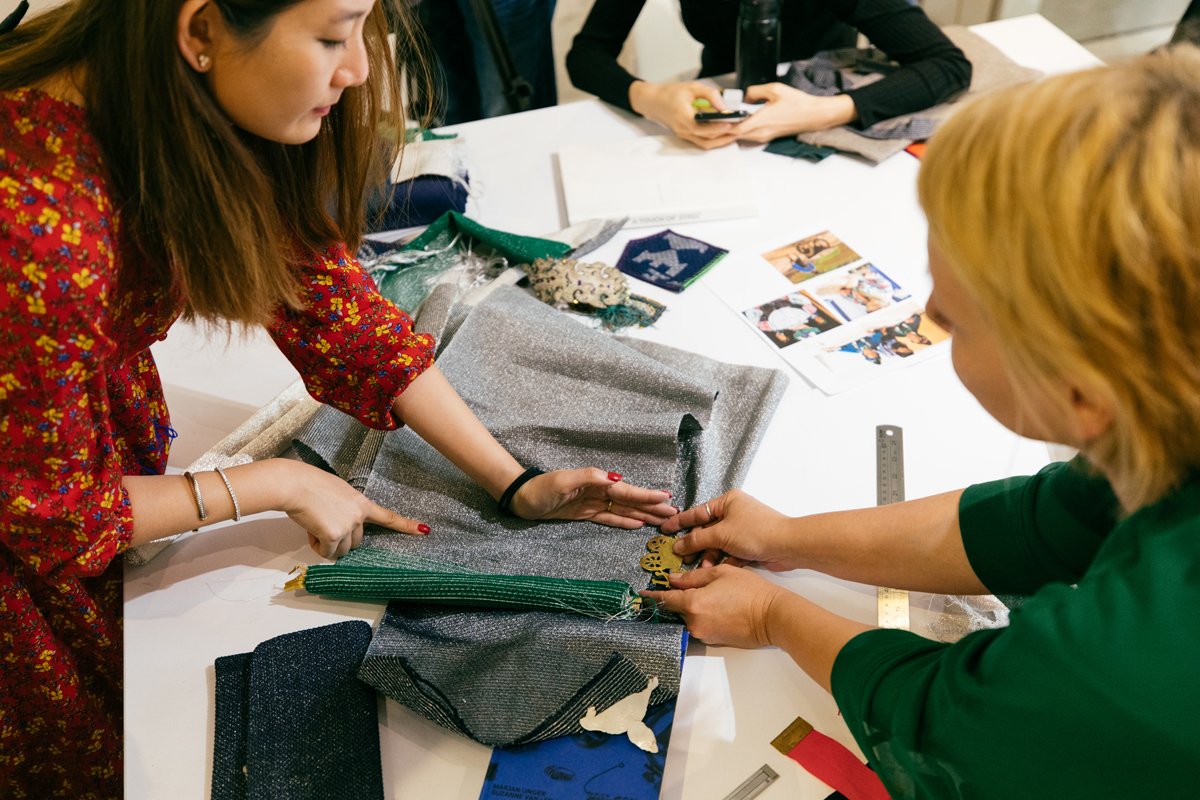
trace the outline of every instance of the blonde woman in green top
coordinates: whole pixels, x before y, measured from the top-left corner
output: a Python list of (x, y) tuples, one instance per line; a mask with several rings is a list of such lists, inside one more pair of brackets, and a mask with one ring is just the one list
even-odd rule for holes
[[(1078, 798), (1193, 797), (1200, 778), (1200, 447), (1200, 50), (1182, 47), (1117, 66), (1061, 76), (986, 97), (955, 115), (930, 143), (918, 185), (929, 222), (930, 316), (953, 333), (953, 364), (963, 383), (994, 418), (1024, 436), (1073, 445), (1082, 453), (1074, 462), (1049, 465), (1039, 473), (891, 506), (790, 519), (737, 490), (672, 518), (662, 530), (694, 529), (675, 545), (707, 567), (672, 578), (673, 590), (650, 594), (685, 617), (693, 634), (706, 642), (740, 647), (779, 646), (834, 696), (858, 743), (894, 798)], [(843, 579), (937, 593), (1027, 595), (1006, 628), (974, 632), (953, 645), (931, 642), (906, 631), (876, 629), (835, 615), (739, 566), (753, 562), (768, 570), (815, 569)]]

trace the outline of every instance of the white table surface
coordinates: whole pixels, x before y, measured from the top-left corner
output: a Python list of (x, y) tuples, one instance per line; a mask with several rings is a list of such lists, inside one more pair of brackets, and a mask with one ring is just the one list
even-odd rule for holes
[[(249, 651), (273, 636), (354, 618), (378, 623), (384, 604), (340, 601), (279, 591), (295, 564), (317, 562), (300, 529), (281, 514), (262, 514), (182, 538), (145, 567), (126, 568), (125, 645), (126, 796), (130, 798), (207, 798), (210, 792), (213, 738), (213, 662), (218, 656)], [(785, 369), (792, 379), (743, 487), (782, 512), (794, 515), (874, 505), (874, 426), (889, 423), (904, 427), (907, 498), (912, 499), (991, 479), (1034, 471), (1047, 462), (1046, 448), (1001, 429), (960, 386), (945, 355), (831, 398), (811, 388), (701, 281), (678, 296), (635, 281), (635, 290), (667, 303), (669, 310), (655, 327), (635, 334), (727, 361)], [(782, 775), (767, 798), (825, 798), (831, 790), (768, 745), (798, 715), (858, 752), (831, 698), (778, 649), (744, 651), (691, 644), (664, 777), (663, 800), (720, 800), (765, 762)], [(771, 155), (751, 146), (742, 152), (759, 195), (760, 215), (753, 219), (675, 226), (678, 231), (735, 251), (762, 252), (763, 241), (829, 228), (864, 253), (895, 265), (924, 268), (925, 223), (914, 197), (918, 161), (903, 153), (877, 166), (837, 155), (817, 164)], [(468, 213), (490, 227), (531, 235), (550, 233), (567, 225), (554, 155), (560, 145), (663, 133), (658, 126), (593, 100), (457, 126), (467, 151), (473, 189)], [(295, 379), (298, 375), (263, 334), (209, 338), (182, 323), (153, 348), (179, 438), (172, 447), (171, 466), (183, 468)], [(476, 800), (491, 749), (444, 730), (389, 700), (379, 702), (384, 774), (387, 797)], [(1042, 17), (1037, 15), (972, 27), (1019, 62), (1052, 74), (1097, 65), (1094, 57)], [(767, 577), (847, 617), (874, 624), (876, 589), (798, 570)], [(614, 264), (625, 242), (659, 229), (625, 230), (591, 258)]]

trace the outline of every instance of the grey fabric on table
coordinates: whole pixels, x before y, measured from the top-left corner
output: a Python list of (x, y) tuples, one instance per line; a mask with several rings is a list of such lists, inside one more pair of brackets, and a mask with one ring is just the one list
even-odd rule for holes
[[(502, 286), (473, 308), (439, 305), (441, 319), (418, 317), (418, 327), (444, 331), (438, 367), (497, 440), (522, 464), (548, 470), (592, 466), (621, 473), (630, 484), (671, 490), (676, 505), (690, 506), (739, 485), (788, 381), (781, 371), (729, 365), (653, 343), (615, 338), (592, 330), (514, 288)], [(491, 744), (538, 740), (580, 730), (569, 699), (591, 684), (587, 698), (600, 711), (630, 693), (625, 662), (611, 663), (614, 652), (641, 670), (660, 663), (658, 702), (678, 692), (680, 626), (634, 622), (599, 622), (570, 615), (461, 611), (410, 618), (394, 604), (376, 632), (362, 676), (380, 691), (435, 721)], [(531, 522), (499, 512), (495, 500), (411, 431), (403, 428), (385, 435), (363, 492), (375, 502), (431, 526), (433, 533), (417, 538), (369, 527), (363, 545), (459, 564), (481, 572), (622, 581), (642, 589), (650, 577), (639, 564), (656, 529), (628, 531), (581, 521)], [(344, 442), (366, 441), (360, 422), (327, 408), (296, 439), (303, 458), (351, 477), (364, 459)], [(578, 632), (584, 650), (560, 647), (554, 625)], [(445, 642), (458, 642), (469, 651), (448, 668), (442, 657)], [(548, 696), (545, 684), (571, 675)], [(515, 638), (505, 631), (543, 632)], [(431, 643), (426, 647), (412, 647), (413, 638)]]
[[(967, 101), (986, 93), (1043, 77), (1043, 73), (1017, 64), (980, 36), (961, 26), (948, 26), (942, 30), (972, 63), (972, 79), (969, 89), (959, 97), (925, 110), (881, 121), (865, 129), (843, 126), (821, 131), (804, 132), (795, 138), (811, 145), (831, 147), (860, 155), (872, 161), (880, 162), (900, 152), (914, 141), (929, 138), (941, 124)], [(793, 62), (782, 81), (810, 94), (828, 96), (866, 85), (883, 77), (880, 69), (886, 70), (872, 54), (879, 52), (846, 49), (822, 52), (810, 60)], [(861, 74), (855, 70), (860, 68), (876, 71)]]
[(623, 697), (644, 690), (650, 677), (658, 676), (661, 684), (652, 694), (651, 705), (662, 702), (677, 694), (682, 626), (621, 621), (606, 622), (576, 616), (541, 612), (479, 612), (391, 603), (364, 659), (359, 678), (434, 722), (491, 746), (515, 746), (580, 732), (579, 720), (591, 705), (602, 709)]

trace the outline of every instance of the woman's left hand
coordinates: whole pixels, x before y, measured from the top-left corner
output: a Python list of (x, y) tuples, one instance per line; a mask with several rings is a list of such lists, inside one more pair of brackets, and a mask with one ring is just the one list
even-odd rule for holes
[(821, 130), (846, 124), (857, 119), (857, 111), (852, 99), (847, 94), (830, 97), (813, 96), (781, 82), (749, 87), (745, 95), (746, 102), (767, 101), (763, 107), (735, 126), (738, 139), (759, 142), (768, 142), (778, 137), (793, 135), (807, 131)]
[(644, 489), (621, 482), (623, 476), (612, 472), (606, 473), (595, 467), (571, 470), (559, 470), (540, 475), (530, 480), (519, 489), (511, 503), (512, 511), (524, 519), (558, 519), (587, 520), (615, 527), (635, 529), (646, 523), (657, 527), (679, 511), (666, 502), (672, 498), (669, 492)]
[(771, 645), (771, 613), (781, 597), (790, 594), (784, 589), (743, 568), (722, 564), (714, 567), (669, 575), (672, 589), (667, 591), (640, 591), (641, 596), (653, 599), (658, 607), (680, 614), (683, 618), (690, 634), (708, 644), (750, 649)]

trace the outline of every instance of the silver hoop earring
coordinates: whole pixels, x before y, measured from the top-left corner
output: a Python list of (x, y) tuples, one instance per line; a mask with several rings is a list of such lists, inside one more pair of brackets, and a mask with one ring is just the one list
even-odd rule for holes
[(201, 70), (207, 70), (211, 62), (209, 56), (202, 53), (197, 56), (198, 63)]

